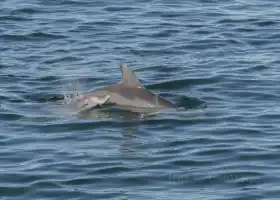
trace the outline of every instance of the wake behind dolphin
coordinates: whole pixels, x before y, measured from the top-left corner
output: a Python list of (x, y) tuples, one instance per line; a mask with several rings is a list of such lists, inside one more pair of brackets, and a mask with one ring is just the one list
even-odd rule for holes
[(136, 112), (153, 112), (164, 109), (176, 109), (175, 105), (156, 94), (149, 91), (142, 85), (136, 76), (133, 71), (123, 64), (119, 64), (122, 71), (122, 78), (120, 82), (115, 84), (96, 89), (96, 90), (82, 94), (75, 101), (81, 110), (82, 111), (88, 110), (97, 107), (109, 107)]

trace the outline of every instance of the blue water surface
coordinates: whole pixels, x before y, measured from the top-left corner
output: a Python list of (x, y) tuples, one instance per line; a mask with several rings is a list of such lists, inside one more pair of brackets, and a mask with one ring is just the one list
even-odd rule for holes
[[(0, 196), (2, 200), (65, 199), (85, 200), (100, 199), (129, 199), (138, 200), (155, 199), (180, 199), (234, 200), (279, 199), (280, 195), (280, 103), (280, 2), (276, 0), (197, 0), (193, 1), (171, 0), (110, 1), (74, 0), (2, 0), (0, 6)], [(120, 63), (126, 63), (135, 73), (146, 88), (164, 97), (182, 109), (178, 111), (145, 116), (128, 112), (109, 112), (80, 114), (66, 106), (65, 95), (80, 93), (118, 82), (121, 77)]]

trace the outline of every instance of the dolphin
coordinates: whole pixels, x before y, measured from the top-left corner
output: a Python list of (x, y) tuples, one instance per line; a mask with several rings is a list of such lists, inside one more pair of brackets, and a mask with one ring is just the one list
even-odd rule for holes
[(95, 107), (100, 107), (107, 106), (124, 110), (139, 112), (146, 112), (157, 111), (163, 109), (176, 109), (176, 106), (170, 102), (156, 94), (153, 93), (146, 89), (140, 82), (134, 72), (125, 65), (120, 63), (120, 67), (122, 71), (122, 79), (118, 83), (99, 88), (93, 91), (85, 93), (78, 99), (78, 103), (82, 111), (94, 108)]

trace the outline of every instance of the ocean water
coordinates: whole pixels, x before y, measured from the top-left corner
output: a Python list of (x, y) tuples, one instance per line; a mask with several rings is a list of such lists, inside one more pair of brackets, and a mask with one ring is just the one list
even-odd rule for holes
[[(234, 200), (279, 199), (280, 195), (280, 33), (280, 2), (276, 0), (263, 1), (259, 0), (197, 0), (193, 1), (173, 0), (110, 1), (68, 0), (1, 0), (0, 8), (0, 199), (6, 200), (61, 199), (85, 200), (100, 199), (131, 199), (135, 200), (154, 199), (181, 199)], [(125, 63), (132, 69), (147, 88), (183, 108), (179, 111), (146, 116), (125, 112), (109, 112), (80, 114), (66, 106), (64, 97), (70, 94), (77, 94), (117, 82), (121, 79), (120, 63)]]

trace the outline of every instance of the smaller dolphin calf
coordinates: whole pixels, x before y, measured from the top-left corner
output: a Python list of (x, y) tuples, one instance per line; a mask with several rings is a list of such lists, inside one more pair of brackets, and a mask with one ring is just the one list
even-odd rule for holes
[(91, 92), (86, 93), (82, 95), (81, 99), (77, 100), (81, 107), (83, 111), (84, 110), (93, 108), (97, 106), (102, 106), (109, 105), (112, 107), (127, 110), (139, 112), (145, 112), (156, 111), (160, 109), (164, 109), (177, 108), (172, 103), (157, 95), (147, 90), (140, 82), (134, 73), (128, 67), (121, 63), (120, 67), (122, 71), (122, 78), (119, 83), (99, 88)]
[(94, 107), (98, 106), (102, 106), (104, 104), (110, 99), (110, 95), (100, 96), (102, 97), (93, 96), (89, 96), (91, 97), (81, 95), (75, 99), (78, 107), (82, 110), (81, 111), (87, 110)]

